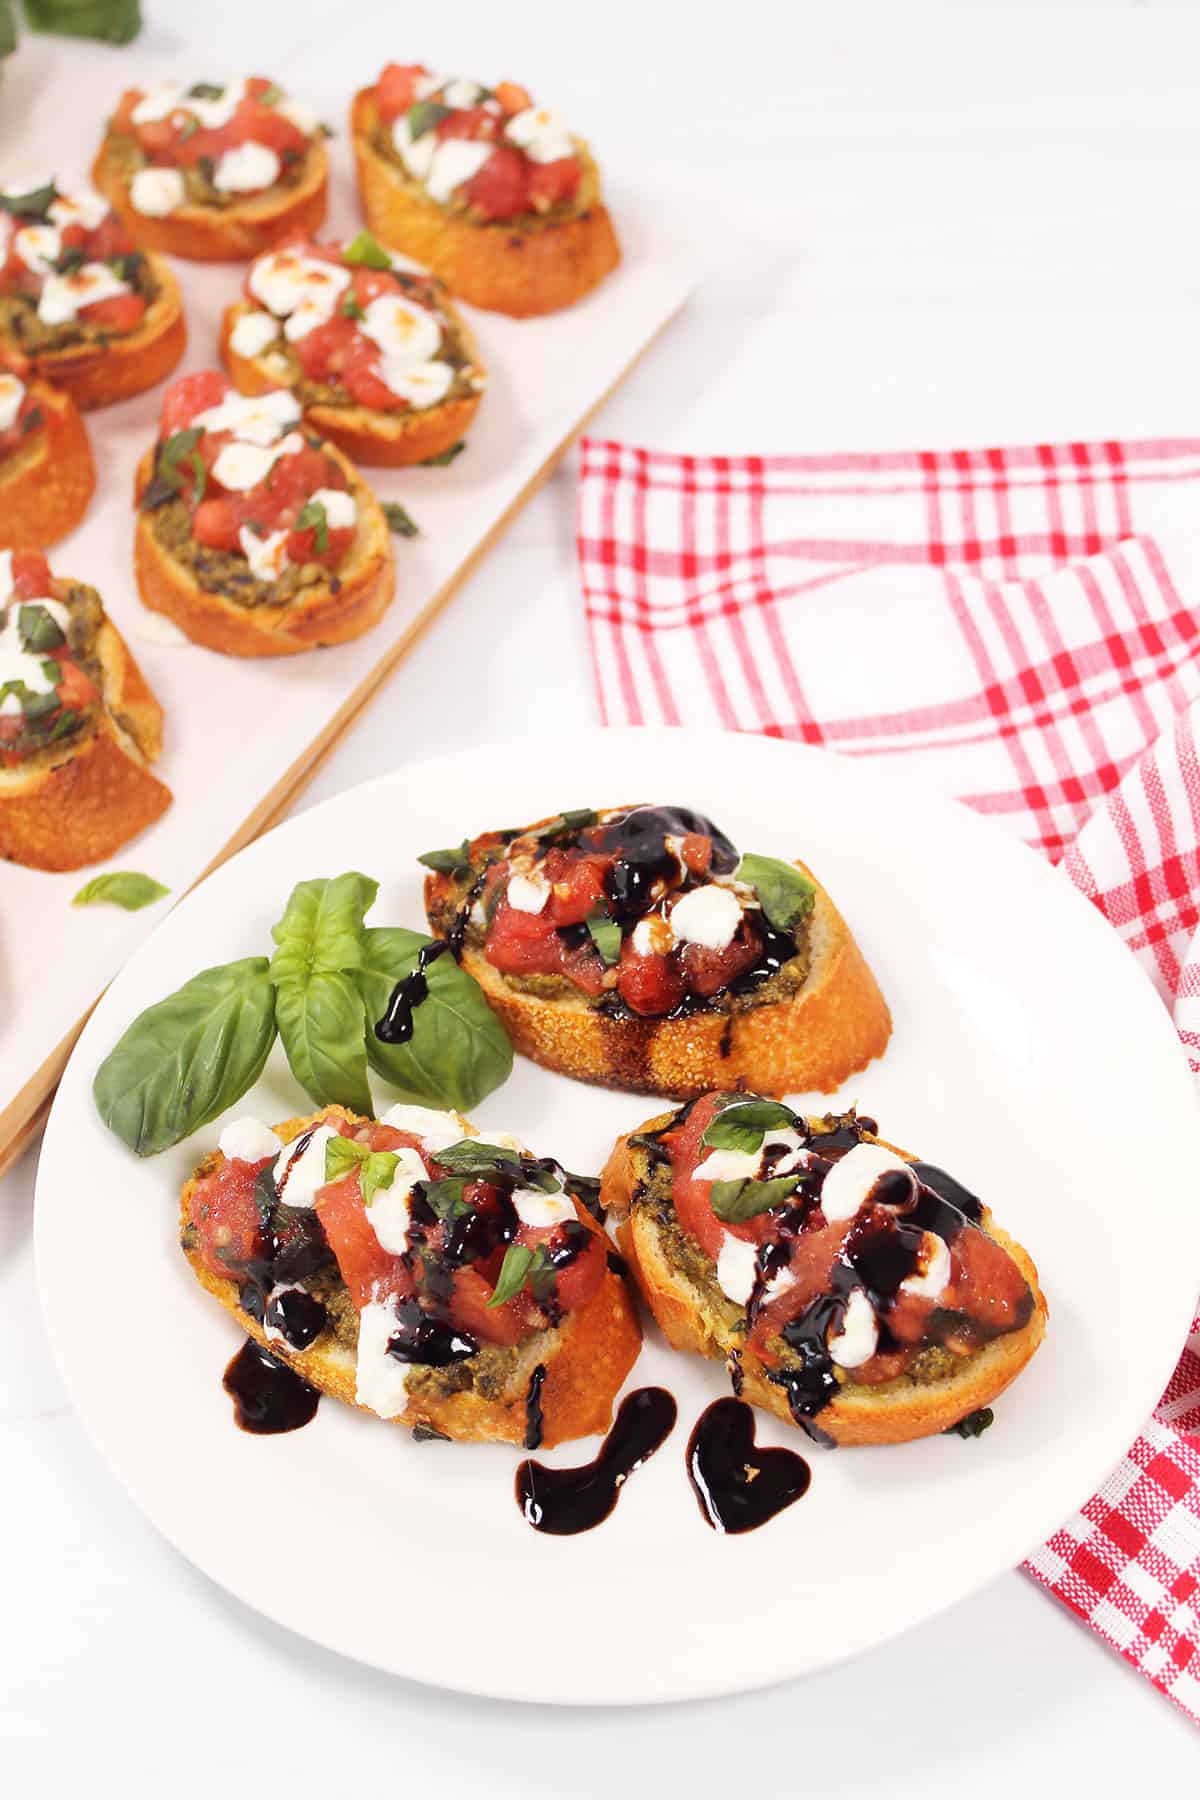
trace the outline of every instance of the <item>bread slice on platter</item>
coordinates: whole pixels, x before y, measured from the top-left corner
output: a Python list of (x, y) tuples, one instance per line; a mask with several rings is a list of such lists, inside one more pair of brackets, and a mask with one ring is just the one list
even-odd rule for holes
[[(536, 1162), (506, 1133), (484, 1139), (458, 1114), (400, 1105), (376, 1123), (336, 1107), (284, 1122), (272, 1134), (254, 1120), (236, 1120), (183, 1188), (181, 1244), (196, 1277), (254, 1338), (321, 1392), (428, 1436), (535, 1447), (603, 1431), (611, 1420), (613, 1399), (637, 1357), (641, 1336), (632, 1295), (610, 1263), (605, 1233), (577, 1196), (587, 1187), (545, 1159)], [(363, 1181), (387, 1178), (363, 1203)], [(327, 1162), (329, 1140), (340, 1139), (340, 1161)], [(489, 1306), (506, 1274), (509, 1297)], [(524, 1258), (524, 1285), (511, 1286)], [(475, 1172), (463, 1181), (464, 1155)]]
[(350, 117), (361, 204), (373, 234), (440, 276), (452, 293), (474, 305), (520, 317), (549, 313), (576, 303), (617, 266), (621, 255), (612, 221), (602, 199), (597, 168), (583, 140), (569, 136), (559, 117), (533, 105), (525, 90), (506, 82), (492, 92), (464, 78), (448, 80), (416, 65), (386, 67), (377, 84), (356, 94)]
[(518, 831), (484, 833), (457, 851), (432, 853), (424, 898), (433, 932), (451, 940), (521, 1053), (544, 1066), (584, 1080), (635, 1091), (689, 1097), (716, 1087), (744, 1085), (762, 1092), (831, 1091), (885, 1048), (891, 1031), (890, 1012), (864, 957), (830, 895), (806, 866), (740, 855), (712, 822), (686, 808), (640, 806), (563, 814)]
[(0, 371), (0, 419), (12, 418), (12, 424), (0, 430), (0, 549), (43, 548), (54, 544), (81, 523), (95, 488), (95, 469), (87, 428), (73, 400), (39, 380), (25, 379), (13, 371)]
[(171, 792), (149, 769), (161, 750), (162, 712), (119, 632), (108, 619), (96, 589), (74, 580), (52, 578), (40, 551), (0, 552), (0, 729), (0, 857), (44, 870), (71, 870), (104, 859), (158, 818), (171, 802)]
[(950, 1429), (990, 1406), (1029, 1362), (1046, 1332), (1047, 1307), (1029, 1254), (997, 1224), (990, 1210), (945, 1172), (883, 1142), (871, 1120), (854, 1115), (804, 1116), (753, 1095), (722, 1092), (653, 1119), (617, 1142), (602, 1177), (601, 1204), (618, 1224), (618, 1240), (645, 1302), (673, 1348), (728, 1362), (736, 1391), (748, 1402), (803, 1427), (815, 1440), (843, 1444), (899, 1443)]

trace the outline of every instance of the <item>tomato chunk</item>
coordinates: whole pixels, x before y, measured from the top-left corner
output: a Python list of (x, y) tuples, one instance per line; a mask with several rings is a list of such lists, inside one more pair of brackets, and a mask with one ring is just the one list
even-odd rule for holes
[(146, 311), (146, 301), (139, 295), (131, 293), (112, 297), (94, 302), (80, 309), (79, 316), (82, 320), (118, 333), (127, 333), (136, 329), (141, 323)]
[(511, 218), (528, 209), (529, 163), (519, 152), (506, 146), (497, 146), (479, 170), (463, 187), (463, 192), (471, 207), (486, 220)]
[(252, 1260), (265, 1254), (266, 1243), (255, 1195), (256, 1178), (263, 1163), (228, 1158), (215, 1173), (195, 1183), (189, 1205), (190, 1219), (198, 1234), (201, 1259), (212, 1273), (227, 1278), (236, 1277)]
[(383, 123), (389, 123), (415, 103), (418, 83), (430, 72), (422, 65), (402, 65), (391, 63), (383, 69), (375, 88), (376, 105)]

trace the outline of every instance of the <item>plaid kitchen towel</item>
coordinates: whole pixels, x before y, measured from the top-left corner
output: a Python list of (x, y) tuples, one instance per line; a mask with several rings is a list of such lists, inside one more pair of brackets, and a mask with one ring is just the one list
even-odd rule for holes
[[(581, 448), (578, 549), (599, 704), (606, 723), (720, 724), (856, 754), (903, 757), (915, 783), (964, 800), (1054, 859), (1119, 931), (1170, 1007), (1194, 1073), (1200, 1078), (1200, 486), (1200, 439), (873, 455), (694, 458), (585, 438)], [(1105, 1485), (1025, 1566), (1200, 1724), (1200, 1316), (1155, 1415)]]

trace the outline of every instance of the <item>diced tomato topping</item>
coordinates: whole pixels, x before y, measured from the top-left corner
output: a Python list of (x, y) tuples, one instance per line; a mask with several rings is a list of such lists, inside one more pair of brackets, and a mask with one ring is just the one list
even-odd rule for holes
[(511, 116), (529, 108), (533, 103), (529, 92), (519, 84), (503, 80), (494, 88), (494, 96), (506, 115)]
[(557, 1274), (556, 1297), (559, 1306), (565, 1314), (577, 1310), (593, 1298), (603, 1282), (607, 1266), (607, 1243), (598, 1229), (590, 1235), (588, 1243), (570, 1263)]
[(487, 939), (485, 953), (488, 961), (503, 973), (522, 974), (544, 973), (559, 974), (562, 970), (562, 944), (551, 921), (545, 913), (536, 915), (521, 911), (502, 901), (497, 909)]
[(282, 158), (289, 153), (302, 154), (307, 144), (306, 134), (283, 113), (272, 107), (262, 105), (250, 96), (242, 101), (225, 131), (234, 145), (252, 141), (265, 145)]
[(353, 319), (340, 314), (336, 314), (331, 318), (300, 337), (293, 346), (303, 372), (311, 380), (323, 382), (339, 378), (354, 343), (359, 336)]
[(724, 1226), (712, 1211), (710, 1182), (693, 1180), (694, 1171), (707, 1157), (708, 1151), (701, 1141), (710, 1123), (722, 1107), (723, 1096), (714, 1092), (697, 1101), (685, 1121), (670, 1132), (667, 1142), (671, 1155), (673, 1171), (673, 1200), (679, 1222), (714, 1259), (719, 1255), (726, 1229), (746, 1241), (759, 1241), (758, 1220)]
[(685, 867), (690, 874), (699, 879), (707, 878), (711, 865), (713, 848), (712, 839), (706, 835), (698, 833), (688, 833), (683, 836), (680, 843), (680, 853)]
[(510, 1346), (517, 1343), (540, 1321), (530, 1305), (525, 1290), (500, 1307), (490, 1308), (488, 1304), (495, 1285), (475, 1266), (466, 1266), (456, 1271), (450, 1308), (453, 1323), (481, 1341)]
[(702, 997), (710, 997), (725, 988), (739, 975), (759, 961), (762, 945), (744, 917), (730, 945), (716, 950), (689, 942), (683, 950), (683, 962), (688, 985)]
[(164, 439), (189, 426), (196, 417), (221, 403), (231, 388), (231, 384), (223, 374), (214, 370), (206, 370), (179, 378), (164, 393), (160, 421), (160, 436)]
[(520, 152), (507, 146), (498, 145), (475, 175), (462, 188), (470, 206), (486, 220), (509, 219), (528, 210), (529, 172), (530, 165)]
[(146, 302), (139, 294), (130, 293), (100, 300), (81, 308), (78, 314), (81, 320), (118, 333), (131, 332), (139, 326), (146, 312)]
[(501, 131), (502, 121), (496, 114), (481, 106), (453, 110), (437, 124), (436, 134), (440, 140), (449, 139), (483, 141), (494, 141)]
[(430, 72), (422, 65), (400, 65), (392, 63), (384, 68), (377, 82), (375, 92), (376, 105), (383, 123), (389, 123), (402, 113), (406, 112), (415, 101), (418, 82)]
[(46, 556), (39, 550), (19, 550), (13, 552), (11, 569), (14, 595), (22, 600), (50, 596), (52, 579)]
[(606, 899), (603, 874), (608, 859), (599, 856), (592, 858), (570, 858), (561, 850), (551, 848), (545, 859), (544, 874), (553, 889), (545, 911), (555, 926), (560, 927), (583, 922)]
[(316, 1211), (343, 1279), (357, 1308), (390, 1294), (412, 1292), (413, 1278), (400, 1258), (381, 1246), (363, 1205), (357, 1170), (320, 1189), (316, 1197)]
[(276, 504), (275, 522), (281, 519), (288, 507), (302, 502), (320, 487), (343, 489), (348, 485), (341, 469), (324, 451), (306, 445), (302, 450), (275, 461), (264, 485)]
[(534, 210), (543, 211), (555, 206), (569, 203), (574, 197), (580, 182), (582, 170), (578, 158), (571, 156), (546, 163), (531, 163), (529, 168), (528, 191), (528, 205)]
[(201, 502), (193, 516), (192, 531), (196, 542), (207, 548), (230, 552), (238, 551), (240, 528), (243, 523), (240, 499), (232, 496), (219, 495)]
[(314, 563), (330, 570), (336, 569), (349, 550), (354, 540), (354, 528), (327, 528), (325, 549), (318, 549), (316, 527), (307, 527), (302, 530), (292, 530), (287, 537), (285, 548), (289, 561), (294, 564)]
[(633, 1012), (648, 1016), (660, 1016), (670, 1012), (682, 1001), (685, 991), (685, 982), (682, 970), (665, 955), (638, 955), (630, 936), (623, 941), (617, 984), (618, 993)]
[(228, 1278), (235, 1277), (249, 1262), (265, 1253), (266, 1243), (255, 1195), (256, 1177), (264, 1163), (227, 1159), (216, 1172), (197, 1182), (193, 1190), (189, 1207), (190, 1219), (198, 1234), (201, 1259), (212, 1273)]
[(98, 696), (98, 689), (87, 675), (73, 660), (58, 653), (51, 653), (61, 669), (61, 678), (57, 685), (56, 690), (61, 705), (66, 709), (81, 710), (93, 702)]

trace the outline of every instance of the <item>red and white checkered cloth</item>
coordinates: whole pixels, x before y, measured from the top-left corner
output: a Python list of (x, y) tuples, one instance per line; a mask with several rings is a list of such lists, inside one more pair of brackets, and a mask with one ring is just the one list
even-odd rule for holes
[[(1122, 935), (1171, 1009), (1194, 1073), (1200, 1078), (1200, 555), (1200, 439), (929, 453), (731, 458), (674, 456), (592, 439), (582, 442), (577, 543), (601, 715), (610, 724), (722, 724), (862, 755), (903, 756), (915, 783), (964, 800), (1054, 858)], [(1200, 1315), (1155, 1415), (1102, 1489), (1025, 1566), (1200, 1724)]]

